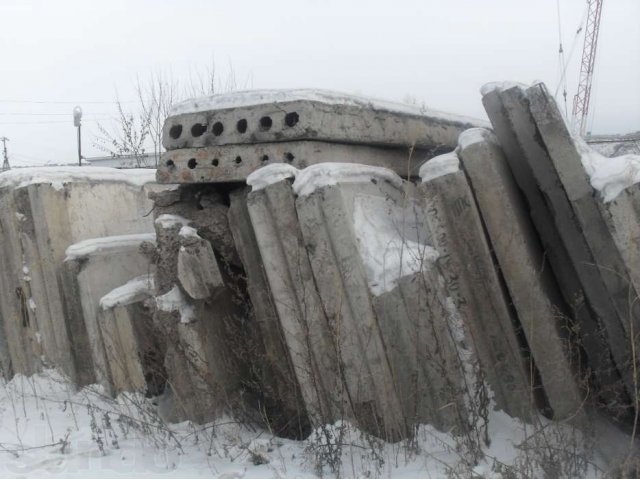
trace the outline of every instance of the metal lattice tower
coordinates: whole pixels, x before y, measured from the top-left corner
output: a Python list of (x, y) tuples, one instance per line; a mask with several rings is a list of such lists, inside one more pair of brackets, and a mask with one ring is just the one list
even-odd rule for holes
[(588, 6), (588, 11), (580, 73), (578, 91), (574, 97), (572, 115), (572, 125), (574, 133), (584, 136), (587, 124), (587, 118), (589, 106), (597, 45), (603, 0), (587, 0)]
[(9, 139), (5, 137), (0, 138), (0, 139), (3, 143), (3, 151), (4, 159), (3, 164), (2, 171), (10, 170), (11, 167), (10, 167), (7, 150), (6, 143)]

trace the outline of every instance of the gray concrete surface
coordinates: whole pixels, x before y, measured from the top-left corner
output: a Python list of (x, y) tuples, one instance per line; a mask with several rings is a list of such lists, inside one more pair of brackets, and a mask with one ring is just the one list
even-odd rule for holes
[(544, 256), (535, 230), (528, 217), (523, 199), (512, 176), (503, 153), (494, 135), (487, 130), (479, 131), (461, 134), (460, 141), (461, 147), (460, 154), (486, 228), (492, 249), (495, 254), (534, 362), (541, 378), (542, 384), (554, 412), (554, 417), (561, 420), (576, 416), (580, 412), (585, 394), (581, 392), (575, 378), (578, 371), (577, 360), (569, 345), (568, 313), (558, 287)]
[(309, 165), (325, 162), (358, 162), (365, 157), (368, 164), (390, 168), (403, 177), (415, 175), (420, 164), (427, 158), (433, 156), (433, 151), (447, 151), (449, 147), (441, 146), (433, 150), (417, 149), (412, 151), (408, 148), (386, 148), (315, 141), (290, 141), (271, 143), (254, 143), (173, 150), (163, 153), (157, 172), (157, 180), (161, 183), (208, 183), (243, 182), (252, 171), (273, 163), (286, 163), (298, 168), (304, 168)]

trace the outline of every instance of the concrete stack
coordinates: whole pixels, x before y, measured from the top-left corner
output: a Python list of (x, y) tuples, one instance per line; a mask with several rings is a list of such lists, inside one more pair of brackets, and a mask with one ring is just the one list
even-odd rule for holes
[(95, 381), (86, 340), (86, 331), (82, 322), (67, 319), (63, 285), (61, 281), (66, 250), (70, 245), (87, 239), (108, 236), (146, 233), (152, 230), (151, 219), (144, 216), (153, 206), (146, 196), (154, 176), (148, 170), (131, 170), (125, 174), (117, 170), (105, 168), (46, 167), (11, 170), (0, 175), (0, 211), (2, 243), (0, 282), (0, 310), (3, 321), (8, 354), (0, 355), (6, 375), (15, 373), (32, 374), (43, 366), (57, 366), (81, 386)]
[[(640, 326), (640, 305), (636, 302), (638, 290), (636, 282), (638, 265), (625, 235), (637, 229), (631, 204), (608, 207), (592, 187), (583, 163), (583, 154), (569, 133), (557, 106), (544, 85), (539, 84), (528, 88), (509, 85), (500, 85), (485, 89), (483, 101), (518, 185), (525, 194), (531, 217), (540, 237), (566, 302), (572, 310), (574, 325), (598, 385), (597, 391), (609, 407), (624, 415), (625, 403), (628, 408), (637, 394), (637, 366), (633, 352), (638, 350), (638, 338), (634, 336)], [(622, 202), (629, 202), (628, 192)]]

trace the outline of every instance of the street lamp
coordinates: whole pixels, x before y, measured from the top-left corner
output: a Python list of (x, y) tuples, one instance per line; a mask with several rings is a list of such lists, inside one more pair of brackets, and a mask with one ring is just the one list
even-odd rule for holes
[(81, 166), (82, 157), (81, 152), (81, 128), (82, 110), (80, 106), (76, 106), (73, 110), (73, 114), (74, 124), (77, 128), (78, 148), (78, 158), (79, 166)]

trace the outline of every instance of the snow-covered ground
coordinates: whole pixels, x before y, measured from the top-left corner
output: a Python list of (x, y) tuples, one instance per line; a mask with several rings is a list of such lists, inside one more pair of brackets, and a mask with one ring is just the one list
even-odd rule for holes
[[(597, 447), (584, 446), (580, 435), (574, 430), (543, 420), (535, 427), (513, 419), (498, 411), (490, 411), (488, 427), (489, 446), (482, 446), (483, 458), (473, 467), (464, 462), (464, 441), (426, 426), (420, 428), (415, 439), (394, 444), (384, 443), (341, 423), (315, 431), (307, 440), (297, 441), (275, 437), (266, 430), (242, 425), (228, 417), (201, 427), (189, 423), (165, 424), (156, 414), (156, 408), (150, 400), (131, 394), (124, 394), (113, 400), (103, 395), (100, 387), (92, 386), (78, 391), (56, 372), (51, 370), (28, 378), (18, 375), (10, 383), (0, 382), (0, 477), (215, 477), (219, 478), (294, 477), (426, 477), (544, 475), (541, 465), (547, 462), (547, 474), (600, 475), (605, 461)], [(554, 470), (549, 465), (551, 456), (565, 463), (564, 470)], [(605, 436), (607, 443), (611, 443), (611, 437)]]

